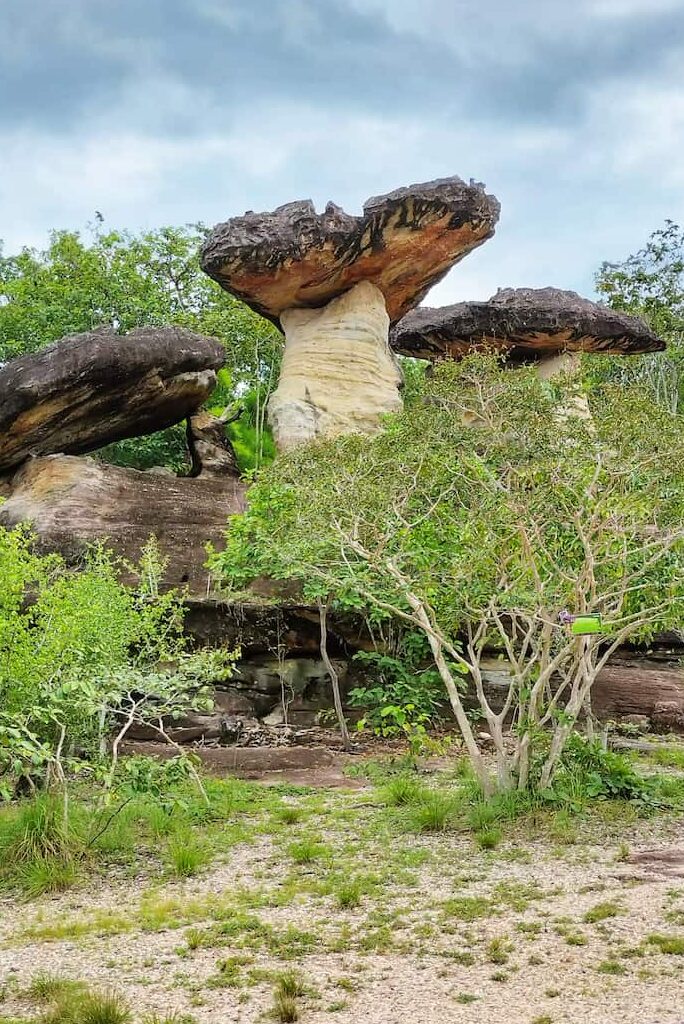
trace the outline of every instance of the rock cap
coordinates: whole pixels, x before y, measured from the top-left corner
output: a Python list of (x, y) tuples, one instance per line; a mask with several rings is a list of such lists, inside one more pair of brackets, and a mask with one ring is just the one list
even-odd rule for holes
[(285, 309), (323, 306), (361, 281), (372, 281), (383, 293), (391, 323), (403, 317), (454, 264), (493, 235), (500, 209), (497, 198), (487, 194), (481, 184), (450, 177), (406, 187), (366, 200), (362, 216), (352, 216), (331, 202), (319, 215), (310, 199), (286, 204), (269, 213), (249, 213), (215, 226), (201, 250), (201, 268), (223, 287), (276, 325)]
[(464, 302), (439, 308), (421, 307), (410, 312), (391, 331), (390, 344), (395, 351), (404, 355), (433, 360), (445, 357), (460, 358), (474, 351), (497, 351), (519, 360), (539, 359), (561, 352), (589, 352), (626, 355), (663, 350), (666, 346), (641, 319), (580, 297), (577, 293), (548, 287), (539, 289), (501, 289), (489, 300), (482, 302)]

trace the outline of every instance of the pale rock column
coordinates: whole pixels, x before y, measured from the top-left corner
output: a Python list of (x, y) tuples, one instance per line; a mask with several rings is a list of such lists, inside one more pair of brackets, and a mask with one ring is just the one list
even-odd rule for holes
[[(545, 357), (535, 364), (535, 368), (538, 375), (544, 382), (563, 375), (576, 373), (579, 369), (581, 361), (581, 353), (565, 351)], [(573, 416), (592, 421), (592, 416), (586, 394), (576, 394), (561, 411), (561, 419)]]
[(279, 450), (285, 450), (320, 436), (333, 436), (344, 433), (373, 433), (379, 428), (381, 415), (402, 409), (402, 400), (400, 395), (401, 373), (388, 344), (389, 320), (383, 294), (372, 282), (362, 281), (320, 309), (287, 309), (279, 317), (285, 336), (285, 345), (279, 384), (269, 401), (268, 415)]

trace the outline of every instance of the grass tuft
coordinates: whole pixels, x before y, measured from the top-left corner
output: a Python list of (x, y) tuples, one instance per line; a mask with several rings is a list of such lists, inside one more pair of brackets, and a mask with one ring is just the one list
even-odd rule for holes
[(391, 780), (382, 790), (382, 797), (387, 806), (407, 806), (416, 804), (424, 798), (427, 791), (416, 779), (408, 776), (400, 776)]
[(40, 1020), (40, 1024), (131, 1024), (133, 1018), (130, 1009), (123, 998), (115, 992), (85, 992), (81, 986), (79, 989), (60, 995)]
[(79, 879), (79, 871), (77, 863), (71, 859), (51, 858), (40, 858), (29, 862), (20, 864), (14, 873), (14, 880), (24, 895), (29, 899), (34, 899), (46, 893), (63, 892), (72, 887)]
[(298, 1000), (304, 996), (306, 989), (299, 975), (294, 970), (288, 970), (279, 975), (274, 990), (273, 1016), (283, 1024), (291, 1024), (300, 1019), (300, 1010)]
[(360, 906), (363, 891), (361, 884), (357, 881), (353, 880), (342, 884), (337, 890), (336, 895), (337, 906), (341, 909), (352, 909)]
[(170, 839), (167, 848), (168, 861), (170, 870), (179, 877), (191, 877), (198, 874), (201, 870), (209, 864), (212, 858), (211, 853), (206, 844), (201, 842), (191, 833), (179, 833)]
[(454, 825), (460, 803), (453, 796), (437, 791), (426, 791), (412, 807), (409, 823), (414, 830), (420, 832), (434, 832), (445, 831)]
[(287, 851), (294, 863), (298, 865), (307, 865), (323, 858), (328, 852), (327, 848), (321, 843), (309, 838), (305, 838), (289, 845)]
[(623, 975), (627, 973), (627, 969), (623, 964), (616, 960), (606, 960), (599, 963), (596, 969), (599, 973), (611, 975)]
[(622, 908), (616, 901), (605, 901), (597, 904), (583, 915), (583, 921), (587, 923), (597, 923), (619, 915), (624, 912)]
[(659, 951), (666, 954), (675, 955), (684, 955), (684, 936), (680, 936), (657, 934), (650, 934), (647, 938), (647, 942), (658, 947)]
[(476, 832), (474, 838), (476, 843), (480, 849), (487, 850), (495, 849), (500, 843), (502, 839), (502, 832), (500, 828), (492, 826), (483, 828)]

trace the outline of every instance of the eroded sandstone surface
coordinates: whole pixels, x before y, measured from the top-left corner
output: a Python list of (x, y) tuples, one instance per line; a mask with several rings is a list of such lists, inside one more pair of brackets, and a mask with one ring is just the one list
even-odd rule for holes
[(195, 478), (179, 478), (168, 472), (140, 471), (107, 465), (93, 458), (55, 455), (29, 460), (13, 478), (10, 496), (0, 506), (0, 525), (10, 527), (25, 522), (33, 526), (41, 549), (58, 551), (71, 563), (78, 564), (90, 542), (101, 541), (128, 560), (136, 561), (152, 533), (156, 536), (163, 554), (170, 558), (164, 582), (167, 587), (186, 585), (192, 593), (206, 593), (208, 582), (205, 547), (208, 540), (220, 548), (229, 515), (241, 511), (244, 506), (245, 485), (234, 477), (209, 475)]
[(400, 395), (401, 373), (388, 344), (389, 320), (381, 291), (369, 282), (362, 282), (321, 309), (294, 309), (283, 312), (281, 318), (286, 340), (279, 385), (269, 401), (268, 414), (278, 448), (284, 450), (318, 436), (354, 432), (371, 433), (379, 428), (382, 414), (400, 410), (402, 403)]
[(278, 323), (284, 309), (321, 307), (362, 280), (372, 281), (383, 293), (390, 319), (393, 323), (421, 301), (430, 288), (442, 278), (453, 265), (493, 235), (500, 210), (498, 201), (479, 184), (451, 177), (405, 187), (367, 200), (361, 216), (352, 216), (331, 202), (320, 215), (310, 200), (288, 203), (267, 214), (250, 212), (216, 226), (202, 249), (201, 264), (207, 274), (266, 318)]
[(196, 411), (216, 386), (216, 372), (226, 359), (222, 343), (178, 327), (143, 327), (122, 336), (107, 328), (67, 337), (41, 350), (13, 360), (0, 369), (0, 474), (18, 466), (29, 457), (56, 453), (77, 454), (93, 451), (116, 440), (148, 434), (172, 425)]

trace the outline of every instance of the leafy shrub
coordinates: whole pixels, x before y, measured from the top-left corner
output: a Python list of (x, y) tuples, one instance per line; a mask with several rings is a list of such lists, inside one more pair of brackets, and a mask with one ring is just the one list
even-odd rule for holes
[(625, 755), (605, 749), (596, 741), (590, 741), (575, 732), (569, 739), (551, 788), (543, 796), (549, 801), (571, 805), (580, 806), (588, 799), (619, 799), (635, 801), (645, 804), (654, 803), (655, 793), (652, 782), (640, 775)]
[(394, 654), (358, 651), (353, 658), (366, 667), (372, 680), (369, 686), (353, 688), (349, 694), (349, 705), (366, 710), (359, 723), (361, 727), (368, 726), (375, 734), (385, 737), (408, 735), (418, 727), (433, 725), (439, 721), (444, 707), (444, 689), (438, 673), (433, 667), (424, 667), (429, 661), (429, 648), (424, 638), (415, 633), (406, 633), (402, 637)]
[[(181, 594), (160, 590), (165, 564), (153, 539), (145, 546), (139, 565), (126, 567), (138, 577), (134, 586), (125, 586), (117, 578), (122, 565), (99, 545), (87, 552), (81, 572), (73, 573), (59, 556), (35, 554), (30, 533), (23, 529), (0, 530), (0, 796), (12, 797), (16, 783), (33, 790), (37, 784), (64, 783), (66, 773), (85, 758), (98, 759), (106, 737), (115, 726), (120, 740), (130, 725), (148, 720), (153, 726), (161, 716), (177, 717), (193, 706), (208, 707), (207, 681), (229, 676), (234, 655), (227, 652), (187, 652), (182, 631), (183, 612)], [(114, 742), (111, 768), (104, 782), (110, 787), (117, 762), (118, 741)]]

